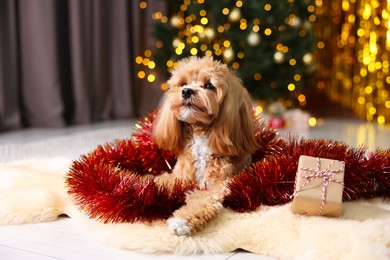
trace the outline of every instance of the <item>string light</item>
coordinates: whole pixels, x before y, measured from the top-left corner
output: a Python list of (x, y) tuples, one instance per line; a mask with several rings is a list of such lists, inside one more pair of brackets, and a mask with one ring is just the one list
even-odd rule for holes
[(205, 17), (204, 17), (202, 18), (201, 18), (200, 22), (202, 23), (200, 24), (207, 25), (208, 21), (209, 20)]
[(287, 86), (287, 87), (289, 91), (294, 91), (295, 89), (295, 84), (291, 83)]
[(151, 50), (145, 50), (144, 53), (145, 57), (149, 57), (147, 58), (151, 57), (152, 53)]
[(295, 82), (296, 81), (300, 81), (301, 79), (301, 75), (299, 74), (295, 74), (294, 77)]
[[(332, 100), (340, 103), (344, 106), (353, 109), (357, 115), (370, 121), (374, 121), (381, 125), (390, 124), (390, 104), (388, 95), (390, 90), (389, 78), (390, 38), (390, 1), (367, 0), (353, 1), (345, 0), (331, 1), (315, 0), (319, 26), (323, 27), (322, 31), (328, 34), (318, 34), (317, 46), (320, 50), (319, 57), (320, 63), (324, 64), (319, 72), (319, 77), (325, 80), (327, 93)], [(334, 56), (329, 67), (329, 56)], [(336, 28), (342, 28), (339, 33)], [(334, 39), (338, 40), (334, 45)], [(334, 75), (330, 79), (328, 75)]]
[(168, 89), (169, 88), (168, 84), (164, 82), (164, 84), (163, 82), (160, 86), (160, 89), (164, 91)]
[(191, 48), (191, 50), (190, 51), (191, 55), (195, 56), (198, 52), (199, 51), (195, 48)]
[(309, 121), (308, 122), (310, 127), (312, 127), (316, 126), (317, 122), (317, 119), (313, 117), (309, 118)]
[(137, 75), (138, 75), (138, 78), (143, 79), (145, 76), (145, 72), (143, 71), (139, 71)]
[(224, 15), (228, 15), (230, 11), (228, 8), (224, 8), (223, 7), (222, 12)]
[(155, 62), (154, 61), (150, 61), (147, 66), (148, 66), (149, 69), (154, 69), (155, 67)]
[(247, 26), (247, 20), (245, 19), (241, 19), (240, 22), (240, 29), (242, 30), (246, 30)]
[(272, 34), (272, 30), (270, 28), (266, 28), (264, 31), (264, 34), (268, 36)]
[(140, 9), (146, 9), (147, 7), (147, 3), (145, 1), (141, 1), (139, 5)]
[(142, 62), (143, 65), (147, 66), (150, 60), (148, 58), (144, 58)]
[(163, 47), (163, 43), (160, 41), (156, 41), (156, 44), (155, 45), (157, 49), (159, 49)]
[(154, 82), (155, 80), (155, 75), (154, 74), (150, 74), (149, 76), (148, 74), (147, 80), (150, 82)]
[(254, 78), (257, 82), (258, 81), (261, 80), (261, 76), (262, 77), (260, 73), (255, 73)]
[(136, 63), (138, 64), (142, 64), (143, 60), (144, 59), (140, 56), (137, 56), (135, 60)]
[(233, 62), (232, 65), (233, 70), (234, 69), (238, 69), (239, 67), (239, 63), (237, 62)]

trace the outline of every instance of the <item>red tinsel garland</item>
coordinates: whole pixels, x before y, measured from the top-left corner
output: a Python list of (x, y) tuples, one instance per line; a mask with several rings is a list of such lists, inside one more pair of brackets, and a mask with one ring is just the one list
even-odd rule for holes
[(303, 139), (299, 141), (292, 137), (283, 148), (285, 152), (280, 155), (267, 157), (262, 161), (254, 162), (250, 168), (244, 170), (229, 183), (230, 193), (225, 197), (224, 206), (239, 212), (254, 210), (261, 205), (277, 205), (286, 203), (290, 201), (290, 196), (294, 191), (294, 183), (297, 170), (299, 157), (302, 155), (345, 161), (345, 170), (343, 200), (346, 201), (379, 197), (390, 197), (390, 150), (380, 150), (370, 153), (366, 156), (366, 148), (351, 148), (347, 145), (341, 142), (328, 140), (309, 140)]
[(144, 167), (137, 172), (140, 173), (149, 173), (154, 175), (158, 175), (164, 172), (170, 172), (175, 164), (176, 162), (176, 157), (173, 152), (163, 150), (158, 148), (154, 143), (152, 139), (152, 133), (151, 131), (153, 122), (157, 116), (157, 110), (152, 113), (148, 113), (148, 115), (138, 122), (135, 126), (136, 132), (132, 136), (133, 141), (139, 146), (137, 156), (134, 156), (137, 161)]
[[(171, 188), (156, 185), (151, 176), (160, 174), (171, 170), (177, 160), (172, 152), (161, 150), (153, 143), (151, 135), (152, 123), (158, 113), (155, 111), (136, 124), (136, 132), (131, 140), (119, 140), (99, 147), (87, 155), (83, 155), (79, 160), (73, 162), (67, 177), (68, 192), (72, 197), (77, 205), (91, 217), (100, 219), (105, 222), (122, 222), (151, 221), (168, 218), (173, 212), (184, 204), (186, 191), (197, 188), (195, 184), (178, 182)], [(286, 141), (277, 137), (276, 131), (259, 122), (256, 137), (262, 148), (253, 154), (253, 162), (251, 166), (241, 172), (229, 183), (230, 192), (225, 198), (223, 205), (238, 212), (254, 210), (263, 204), (268, 205), (277, 205), (286, 203), (291, 200), (290, 196), (294, 190), (294, 184), (299, 156), (304, 155), (345, 161), (345, 172), (343, 200), (347, 201), (365, 198), (382, 197), (390, 197), (390, 150), (377, 150), (373, 152), (367, 153), (365, 148), (352, 148), (341, 142), (329, 140), (298, 140), (292, 137)]]
[[(78, 160), (73, 162), (67, 177), (68, 192), (79, 206), (91, 217), (100, 219), (105, 222), (120, 222), (151, 221), (160, 219), (164, 219), (170, 216), (172, 212), (182, 206), (185, 200), (185, 191), (190, 190), (195, 188), (194, 183), (185, 183), (177, 181), (173, 187), (169, 188), (165, 186), (157, 186), (154, 182), (152, 176), (143, 176), (151, 171), (154, 175), (157, 172), (149, 169), (166, 169), (166, 164), (162, 165), (160, 160), (155, 161), (160, 164), (155, 167), (149, 163), (150, 158), (147, 160), (138, 159), (144, 156), (144, 149), (150, 149), (151, 145), (137, 143), (130, 140), (120, 140), (115, 142), (100, 146), (92, 152)], [(149, 155), (153, 154), (156, 156), (162, 155), (160, 151), (154, 153), (148, 151)]]

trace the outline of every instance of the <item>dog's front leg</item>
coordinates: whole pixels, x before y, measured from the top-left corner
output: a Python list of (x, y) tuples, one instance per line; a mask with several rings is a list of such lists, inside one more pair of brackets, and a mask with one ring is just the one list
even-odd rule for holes
[(221, 184), (202, 190), (196, 190), (187, 194), (186, 200), (186, 204), (174, 212), (174, 215), (168, 221), (168, 225), (171, 231), (176, 235), (180, 236), (193, 234), (203, 229), (205, 225), (219, 213), (223, 207), (222, 204), (225, 193), (225, 184)]
[[(173, 233), (180, 236), (193, 234), (200, 230), (223, 209), (222, 203), (227, 190), (225, 182), (233, 176), (234, 167), (229, 157), (216, 157), (210, 156), (206, 162), (206, 168), (199, 183), (200, 189), (187, 193), (185, 205), (174, 212), (173, 216), (168, 221), (168, 225)], [(193, 162), (189, 162), (192, 163), (186, 168), (181, 168), (181, 171), (186, 173), (193, 178), (197, 175), (194, 171)], [(188, 164), (188, 159), (184, 161)]]
[(174, 212), (173, 217), (168, 220), (169, 228), (177, 235), (188, 235), (193, 234), (203, 229), (206, 224), (215, 217), (217, 216), (223, 207), (222, 204), (224, 197), (227, 191), (226, 182), (233, 176), (234, 167), (229, 158), (223, 157), (219, 157), (215, 158), (211, 157), (207, 164), (207, 169), (200, 184), (201, 188), (202, 189), (193, 191), (187, 194), (185, 205)]

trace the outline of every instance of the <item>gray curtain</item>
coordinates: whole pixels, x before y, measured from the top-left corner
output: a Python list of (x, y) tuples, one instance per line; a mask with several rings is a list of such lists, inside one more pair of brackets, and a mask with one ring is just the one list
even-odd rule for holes
[(124, 0), (0, 0), (0, 131), (26, 127), (60, 127), (72, 124), (82, 124), (111, 119), (136, 117), (156, 107), (161, 94), (157, 85), (146, 90), (143, 82), (136, 79), (136, 68), (133, 61), (145, 48), (152, 46), (153, 42), (151, 38), (152, 23), (151, 14), (157, 10), (164, 10), (163, 1), (153, 1), (145, 11), (138, 7), (139, 1)]

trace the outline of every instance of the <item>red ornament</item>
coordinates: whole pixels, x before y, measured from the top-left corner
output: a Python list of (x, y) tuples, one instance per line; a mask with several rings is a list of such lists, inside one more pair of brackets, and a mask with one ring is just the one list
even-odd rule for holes
[[(122, 222), (151, 221), (168, 218), (173, 212), (184, 204), (186, 191), (197, 188), (194, 183), (176, 182), (172, 189), (165, 186), (157, 186), (153, 180), (153, 176), (171, 170), (175, 163), (176, 159), (173, 153), (159, 149), (153, 142), (151, 133), (153, 120), (157, 117), (157, 110), (136, 124), (136, 132), (131, 140), (121, 140), (100, 146), (88, 154), (73, 162), (66, 179), (69, 193), (76, 204), (92, 218), (97, 218), (105, 222)], [(254, 153), (252, 165), (238, 174), (229, 183), (230, 193), (225, 197), (224, 206), (238, 212), (252, 211), (262, 205), (279, 205), (289, 202), (294, 189), (295, 175), (297, 171), (299, 155), (305, 155), (344, 161), (345, 165), (344, 187), (343, 200), (347, 201), (377, 197), (390, 197), (390, 150), (378, 150), (368, 153), (365, 148), (352, 148), (341, 142), (321, 139), (311, 140), (291, 138), (286, 141), (277, 137), (275, 130), (267, 126), (263, 122), (259, 122), (256, 137), (262, 148)]]
[(283, 117), (271, 116), (270, 121), (269, 119), (269, 124), (271, 127), (277, 129), (286, 127), (285, 126), (285, 121)]

